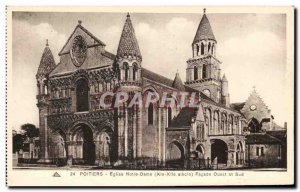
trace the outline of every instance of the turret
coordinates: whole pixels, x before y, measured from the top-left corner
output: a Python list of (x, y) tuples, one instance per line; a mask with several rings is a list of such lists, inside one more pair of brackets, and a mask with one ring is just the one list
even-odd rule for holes
[(118, 72), (118, 79), (121, 85), (122, 86), (131, 84), (129, 85), (135, 84), (141, 81), (141, 69), (142, 55), (141, 55), (137, 39), (136, 38), (135, 32), (131, 21), (129, 13), (128, 12), (127, 16), (123, 29), (120, 39), (116, 57), (115, 69), (116, 68)]
[(173, 81), (172, 86), (173, 87), (179, 90), (185, 90), (184, 84), (183, 83), (179, 75), (178, 70)]
[(199, 25), (195, 36), (192, 44), (193, 52), (193, 57), (201, 57), (207, 55), (211, 55), (215, 56), (216, 54), (216, 46), (217, 42), (212, 29), (209, 21), (206, 15), (206, 9), (204, 9), (204, 14), (201, 20)]
[(48, 79), (49, 75), (51, 72), (56, 66), (52, 53), (49, 47), (48, 40), (46, 42), (46, 46), (42, 55), (40, 63), (37, 74), (36, 73), (37, 87), (37, 98), (38, 102), (37, 105), (39, 109), (39, 130), (41, 145), (41, 158), (38, 162), (44, 163), (51, 162), (51, 159), (49, 159), (48, 142), (48, 129), (47, 120), (49, 108), (49, 104), (48, 102), (49, 98), (48, 83)]
[(221, 81), (221, 98), (222, 104), (223, 104), (227, 107), (229, 107), (230, 101), (228, 87), (228, 81), (225, 75), (226, 74), (224, 74)]
[(36, 75), (37, 85), (37, 95), (47, 95), (48, 93), (47, 79), (50, 72), (54, 69), (56, 65), (51, 51), (49, 47), (48, 40), (46, 40), (46, 46), (42, 55), (39, 67)]

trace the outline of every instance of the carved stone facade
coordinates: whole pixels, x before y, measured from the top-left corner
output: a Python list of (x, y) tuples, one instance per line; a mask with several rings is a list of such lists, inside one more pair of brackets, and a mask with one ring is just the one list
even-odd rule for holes
[[(127, 15), (116, 56), (105, 50), (105, 44), (94, 36), (79, 23), (59, 54), (61, 60), (56, 66), (48, 44), (46, 48), (47, 54), (43, 54), (40, 67), (47, 66), (49, 70), (39, 70), (37, 76), (38, 87), (39, 91), (37, 96), (40, 120), (41, 163), (51, 163), (55, 159), (63, 159), (68, 165), (81, 164), (105, 166), (117, 166), (125, 163), (154, 159), (162, 166), (169, 162), (184, 161), (191, 158), (210, 159), (211, 163), (221, 164), (225, 167), (231, 167), (242, 166), (244, 161), (245, 141), (244, 129), (248, 125), (241, 112), (231, 107), (229, 103), (228, 82), (225, 76), (221, 79), (220, 61), (216, 57), (216, 47), (217, 43), (206, 15), (204, 14), (192, 45), (193, 57), (187, 61), (187, 79), (185, 85), (177, 72), (174, 81), (153, 72), (142, 67), (142, 58), (130, 16)], [(149, 92), (154, 92), (171, 98), (173, 92), (185, 92), (189, 95), (196, 93), (197, 108), (190, 108), (181, 107), (177, 99), (174, 107), (167, 105), (161, 106), (159, 102), (153, 102), (149, 106), (140, 108), (136, 105), (129, 107), (127, 101), (116, 107), (102, 108), (100, 104), (100, 97), (109, 91), (114, 94), (106, 98), (105, 103), (112, 103), (115, 99), (115, 94), (119, 92), (126, 92), (131, 96), (137, 93), (145, 95)]]

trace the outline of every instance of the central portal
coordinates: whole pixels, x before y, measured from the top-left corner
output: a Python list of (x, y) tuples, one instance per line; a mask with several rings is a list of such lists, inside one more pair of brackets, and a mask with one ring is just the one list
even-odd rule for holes
[(93, 133), (90, 127), (84, 124), (82, 124), (77, 126), (75, 132), (74, 136), (74, 140), (76, 144), (75, 147), (74, 156), (75, 162), (76, 164), (93, 165), (95, 164), (95, 145), (93, 139)]

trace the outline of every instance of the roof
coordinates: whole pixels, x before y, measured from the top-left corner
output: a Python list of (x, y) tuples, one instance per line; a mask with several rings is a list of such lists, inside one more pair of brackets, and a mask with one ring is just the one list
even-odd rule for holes
[(123, 30), (121, 35), (117, 52), (117, 57), (129, 56), (129, 55), (137, 57), (139, 57), (141, 60), (142, 58), (137, 40), (135, 34), (135, 33), (130, 17), (130, 15), (128, 14), (124, 25)]
[(173, 87), (179, 90), (183, 90), (184, 89), (184, 85), (180, 77), (178, 71), (175, 76), (174, 80), (172, 84), (172, 88)]
[(251, 133), (253, 134), (246, 135), (246, 144), (280, 144), (283, 142), (277, 138), (272, 136), (272, 135), (265, 133)]
[(273, 130), (271, 131), (267, 131), (266, 133), (282, 141), (283, 142), (287, 141), (286, 140), (287, 132), (286, 130)]
[(238, 111), (239, 111), (244, 107), (245, 103), (246, 102), (242, 102), (240, 103), (231, 103), (230, 106), (232, 108)]
[[(178, 87), (177, 88), (173, 87), (173, 82), (174, 81), (170, 79), (154, 72), (149, 70), (145, 68), (142, 68), (142, 77), (146, 78), (155, 82), (165, 85), (169, 87), (172, 87), (175, 89), (182, 91), (191, 92), (200, 92), (201, 98), (214, 103), (216, 105), (218, 105), (218, 103), (217, 103), (210, 98), (208, 96), (201, 92), (195, 89), (185, 85)], [(182, 89), (177, 89), (180, 88)]]
[(54, 58), (52, 53), (49, 47), (48, 43), (47, 43), (41, 58), (40, 64), (37, 72), (37, 76), (41, 76), (48, 75), (56, 66)]
[(88, 51), (87, 54), (88, 54), (85, 61), (84, 62), (80, 67), (76, 67), (72, 62), (70, 54), (62, 55), (61, 58), (60, 62), (56, 67), (50, 74), (50, 77), (57, 76), (58, 76), (71, 73), (79, 69), (93, 69), (103, 67), (110, 66), (113, 64), (114, 60), (114, 55), (106, 51), (104, 52), (101, 50), (96, 48), (91, 51)]
[(171, 127), (180, 127), (191, 126), (192, 118), (196, 117), (198, 108), (194, 108), (184, 107), (186, 108), (182, 108), (177, 116), (173, 119), (171, 123)]
[(103, 46), (105, 46), (105, 43), (103, 42), (95, 36), (81, 25), (81, 21), (79, 21), (78, 25), (77, 25), (72, 33), (68, 39), (59, 53), (59, 55), (61, 55), (65, 53), (65, 51), (64, 51), (66, 47), (72, 38), (76, 31), (78, 31), (78, 29), (80, 29), (93, 39), (96, 44)]
[(199, 25), (195, 36), (194, 39), (193, 43), (195, 43), (201, 40), (207, 40), (205, 39), (214, 40), (216, 41), (215, 37), (212, 30), (211, 26), (207, 17), (206, 14), (204, 14), (201, 20)]

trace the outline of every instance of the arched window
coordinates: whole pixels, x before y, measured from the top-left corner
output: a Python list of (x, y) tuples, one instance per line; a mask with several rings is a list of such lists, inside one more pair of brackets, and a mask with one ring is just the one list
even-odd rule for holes
[(206, 89), (204, 90), (203, 91), (203, 92), (206, 96), (211, 97), (211, 93), (210, 90)]
[(214, 44), (212, 44), (212, 51), (211, 51), (213, 55), (214, 53)]
[(205, 44), (201, 43), (201, 55), (205, 54), (204, 53), (204, 45)]
[(154, 113), (153, 105), (154, 104), (150, 103), (148, 109), (148, 125), (153, 125), (153, 111)]
[(125, 62), (123, 65), (124, 70), (125, 74), (125, 80), (128, 80), (129, 74), (129, 68), (128, 63)]
[(137, 79), (137, 72), (138, 70), (137, 63), (133, 63), (133, 81), (136, 81)]
[(209, 41), (208, 48), (208, 54), (209, 52), (211, 47), (211, 43)]
[(168, 107), (168, 126), (172, 125), (171, 124), (172, 118), (172, 111), (171, 107)]
[(196, 56), (200, 55), (199, 54), (199, 46), (200, 45), (196, 44)]
[(202, 79), (207, 78), (207, 66), (205, 65), (203, 65), (202, 74), (202, 78), (204, 78)]
[(219, 132), (220, 131), (219, 124), (219, 114), (216, 110), (214, 113), (214, 133)]
[(195, 65), (194, 67), (194, 80), (197, 80), (198, 78), (198, 69)]
[(211, 123), (211, 110), (210, 109), (206, 109), (206, 124), (209, 130), (213, 129), (212, 128)]
[(229, 119), (229, 128), (228, 132), (229, 134), (233, 134), (233, 118), (230, 114)]
[(89, 109), (89, 98), (88, 100), (89, 93), (89, 89), (87, 80), (83, 78), (80, 78), (76, 83), (76, 101), (77, 111), (79, 112), (84, 111), (88, 111)]
[(227, 125), (227, 118), (226, 114), (223, 114), (222, 117), (222, 127), (221, 125), (222, 129), (221, 131), (224, 131), (222, 132), (226, 134), (227, 127), (226, 123)]

